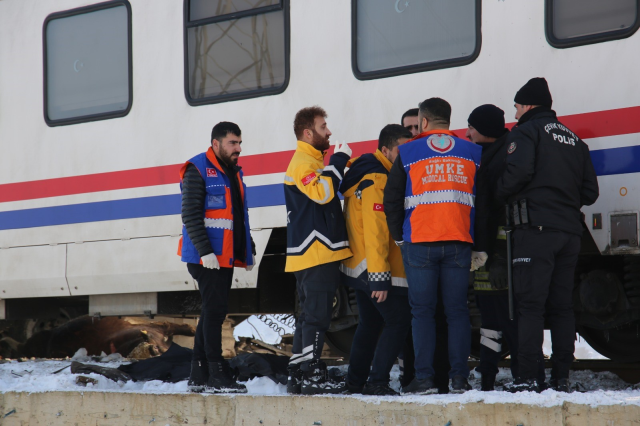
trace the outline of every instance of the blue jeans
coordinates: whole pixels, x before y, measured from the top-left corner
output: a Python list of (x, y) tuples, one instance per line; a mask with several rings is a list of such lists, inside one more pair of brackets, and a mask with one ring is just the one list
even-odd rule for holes
[(425, 245), (405, 242), (401, 249), (408, 282), (409, 301), (412, 309), (413, 318), (412, 322), (414, 343), (416, 379), (423, 380), (436, 374), (433, 365), (436, 337), (435, 317), (438, 284), (440, 280), (442, 297), (448, 326), (448, 348), (450, 365), (449, 378), (459, 375), (468, 378), (469, 370), (467, 363), (470, 354), (471, 336), (471, 328), (467, 300), (471, 259), (471, 245), (464, 243), (450, 243), (435, 245)]
[(389, 293), (386, 300), (382, 304), (371, 298), (371, 291), (365, 291), (357, 289), (356, 298), (359, 311), (359, 322), (353, 340), (350, 357), (350, 363), (348, 373), (348, 380), (351, 385), (362, 386), (367, 382), (376, 385), (389, 384), (389, 373), (402, 347), (411, 324), (411, 310), (406, 295)]

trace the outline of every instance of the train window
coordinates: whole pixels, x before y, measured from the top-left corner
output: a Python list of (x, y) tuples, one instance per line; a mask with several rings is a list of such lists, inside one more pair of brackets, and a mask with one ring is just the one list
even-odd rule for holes
[(636, 31), (639, 25), (638, 12), (640, 0), (546, 0), (546, 36), (549, 43), (553, 46), (559, 48), (573, 47), (628, 37)]
[(185, 96), (190, 105), (201, 105), (281, 93), (285, 90), (289, 80), (289, 0), (185, 0), (184, 6), (185, 28)]
[(352, 0), (352, 70), (357, 79), (365, 80), (469, 64), (477, 58), (481, 44), (480, 20), (481, 8), (480, 0), (415, 1), (403, 0)]
[(44, 115), (46, 123), (50, 126), (64, 125), (126, 116), (130, 110), (132, 102), (131, 13), (131, 8), (128, 0), (117, 0), (52, 14), (46, 18), (43, 27), (44, 53)]
[(191, 0), (190, 3), (189, 16), (189, 20), (192, 21), (219, 16), (267, 6), (278, 5), (281, 0), (224, 0), (220, 1), (202, 0)]

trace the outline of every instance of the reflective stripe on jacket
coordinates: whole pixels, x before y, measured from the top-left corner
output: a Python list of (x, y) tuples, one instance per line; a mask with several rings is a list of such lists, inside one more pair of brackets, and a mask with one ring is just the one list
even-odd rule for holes
[[(242, 179), (242, 170), (237, 173), (244, 209), (244, 221), (246, 240), (246, 263), (234, 260), (233, 239), (233, 211), (229, 178), (223, 171), (212, 149), (210, 147), (206, 152), (198, 155), (186, 162), (180, 170), (181, 182), (188, 165), (192, 164), (197, 168), (205, 182), (206, 192), (205, 206), (203, 212), (203, 218), (210, 243), (221, 267), (244, 267), (255, 264), (251, 250), (251, 241), (250, 228), (246, 203), (246, 188)], [(183, 262), (194, 263), (201, 263), (200, 257), (195, 247), (188, 236), (185, 226), (183, 225), (182, 237), (180, 240), (178, 252)]]
[(350, 247), (354, 256), (341, 262), (340, 271), (354, 280), (346, 280), (347, 285), (369, 291), (384, 291), (408, 287), (400, 249), (390, 236), (383, 207), (383, 199), (388, 173), (393, 164), (378, 150), (373, 154), (365, 154), (353, 162), (341, 186), (341, 191), (345, 197), (344, 212)]
[(439, 129), (420, 134), (413, 140), (399, 147), (402, 164), (407, 175), (407, 181), (405, 195), (405, 218), (403, 228), (403, 241), (415, 242), (459, 241), (473, 243), (473, 237), (476, 171), (480, 165), (481, 147), (466, 140), (458, 138), (449, 130)]
[(335, 261), (339, 261), (352, 256), (347, 235), (340, 201), (337, 194), (348, 158), (346, 154), (339, 153), (332, 156), (329, 165), (324, 168), (324, 154), (306, 142), (298, 141), (296, 150), (285, 174), (285, 198), (287, 213), (287, 257), (285, 271), (292, 272)]

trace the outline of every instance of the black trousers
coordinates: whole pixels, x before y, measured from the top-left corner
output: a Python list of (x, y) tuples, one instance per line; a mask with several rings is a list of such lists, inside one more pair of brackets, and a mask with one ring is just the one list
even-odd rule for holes
[(484, 375), (496, 377), (498, 370), (498, 363), (501, 359), (503, 341), (507, 343), (511, 352), (511, 371), (514, 378), (518, 377), (518, 336), (517, 317), (512, 322), (509, 318), (509, 311), (508, 292), (504, 290), (490, 291), (481, 291), (475, 290), (475, 296), (476, 302), (481, 314), (482, 325), (481, 330), (480, 362), (476, 370)]
[(352, 343), (348, 373), (348, 380), (351, 385), (362, 386), (367, 382), (377, 385), (384, 385), (389, 383), (389, 373), (399, 353), (411, 324), (411, 310), (407, 295), (389, 292), (387, 298), (384, 302), (378, 303), (376, 299), (371, 298), (371, 290), (355, 290), (359, 314), (359, 321)]
[[(436, 327), (436, 343), (433, 366), (435, 371), (434, 380), (440, 394), (444, 394), (448, 393), (450, 363), (448, 353), (448, 327), (440, 290), (438, 288), (438, 301), (436, 307), (435, 317)], [(403, 373), (401, 383), (402, 387), (408, 386), (415, 376), (415, 356), (413, 344), (413, 340), (412, 327), (410, 327), (404, 345), (401, 356), (403, 367)]]
[(576, 332), (572, 300), (575, 268), (580, 250), (580, 236), (560, 231), (537, 227), (525, 229), (518, 229), (514, 232), (513, 271), (515, 296), (518, 302), (519, 362), (519, 376), (524, 379), (536, 378), (540, 360), (539, 355), (543, 342), (545, 310), (551, 333), (553, 355), (552, 359), (553, 365), (552, 378), (560, 379), (568, 378), (573, 357)]
[(320, 359), (325, 337), (324, 335), (330, 325), (334, 297), (340, 282), (339, 262), (331, 262), (302, 270), (294, 272), (297, 281), (296, 285), (301, 312), (297, 319), (292, 350), (293, 354), (290, 360), (290, 364), (300, 364), (301, 370), (306, 370), (312, 361)]
[(197, 281), (202, 299), (201, 315), (197, 326), (194, 342), (193, 361), (219, 362), (223, 361), (221, 328), (228, 312), (228, 296), (232, 284), (233, 268), (208, 269), (199, 264), (188, 263), (187, 268), (192, 277)]

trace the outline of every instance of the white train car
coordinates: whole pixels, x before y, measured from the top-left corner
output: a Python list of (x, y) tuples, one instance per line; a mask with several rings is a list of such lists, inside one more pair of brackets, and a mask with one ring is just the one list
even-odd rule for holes
[[(615, 359), (634, 359), (640, 355), (640, 278), (638, 237), (640, 150), (640, 69), (639, 0), (553, 0), (520, 2), (499, 0), (117, 0), (99, 3), (88, 0), (0, 0), (0, 319), (45, 315), (53, 309), (101, 315), (160, 314), (192, 314), (195, 283), (176, 254), (181, 225), (178, 165), (208, 147), (211, 127), (221, 120), (239, 123), (244, 141), (240, 163), (245, 170), (252, 234), (257, 244), (259, 266), (249, 273), (237, 269), (231, 308), (237, 312), (277, 312), (294, 308), (292, 277), (283, 273), (286, 215), (282, 185), (284, 173), (296, 144), (291, 124), (297, 109), (316, 104), (326, 108), (333, 139), (348, 141), (357, 155), (374, 149), (379, 130), (428, 97), (439, 96), (452, 103), (452, 126), (463, 134), (469, 112), (478, 105), (493, 102), (512, 116), (513, 94), (532, 76), (547, 77), (560, 119), (589, 144), (599, 178), (601, 198), (584, 210), (587, 226), (576, 284), (576, 313), (581, 332), (596, 349)], [(348, 298), (344, 292), (337, 318), (348, 312)], [(354, 323), (344, 319), (338, 330)]]

